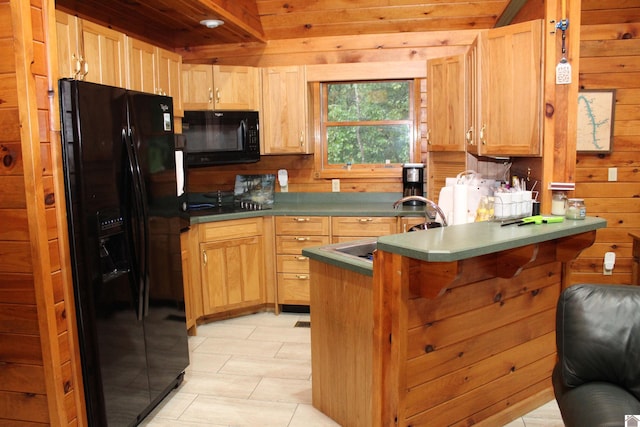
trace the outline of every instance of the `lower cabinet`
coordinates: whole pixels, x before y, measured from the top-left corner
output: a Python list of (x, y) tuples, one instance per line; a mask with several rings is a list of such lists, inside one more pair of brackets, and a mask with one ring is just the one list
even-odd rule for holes
[(329, 218), (321, 216), (283, 216), (275, 218), (276, 246), (277, 296), (277, 304), (300, 305), (308, 305), (310, 301), (309, 274), (309, 262), (307, 257), (302, 255), (302, 248), (310, 246), (317, 246), (329, 244)]
[(193, 226), (189, 233), (197, 233), (197, 240), (193, 234), (187, 244), (193, 259), (189, 259), (189, 275), (191, 279), (189, 285), (194, 294), (192, 308), (187, 314), (188, 324), (190, 318), (200, 318), (260, 306), (266, 302), (265, 243), (263, 224), (264, 218), (250, 218), (246, 219), (212, 222)]
[(332, 243), (338, 243), (370, 237), (375, 237), (392, 234), (396, 233), (397, 225), (397, 221), (396, 217), (331, 217), (332, 237)]

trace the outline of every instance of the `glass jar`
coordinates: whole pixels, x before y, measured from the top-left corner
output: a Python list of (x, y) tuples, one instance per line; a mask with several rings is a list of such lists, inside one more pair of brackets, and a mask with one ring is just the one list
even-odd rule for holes
[(565, 216), (566, 210), (566, 205), (567, 199), (566, 192), (562, 191), (552, 191), (552, 197), (551, 214), (554, 215)]
[(567, 199), (566, 218), (569, 219), (585, 219), (586, 215), (586, 208), (583, 199), (573, 198)]

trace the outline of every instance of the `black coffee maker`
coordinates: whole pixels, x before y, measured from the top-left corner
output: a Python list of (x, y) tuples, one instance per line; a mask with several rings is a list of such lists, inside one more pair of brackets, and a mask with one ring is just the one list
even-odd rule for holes
[[(403, 166), (403, 197), (412, 196), (424, 196), (424, 164), (420, 163), (405, 163)], [(416, 206), (425, 204), (424, 202), (416, 200), (412, 200), (403, 202), (403, 205)]]

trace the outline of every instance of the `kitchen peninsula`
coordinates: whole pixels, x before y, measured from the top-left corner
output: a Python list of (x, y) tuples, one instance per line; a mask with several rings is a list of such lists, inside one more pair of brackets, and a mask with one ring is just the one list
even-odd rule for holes
[(566, 285), (563, 275), (565, 265), (595, 241), (596, 230), (606, 226), (606, 220), (590, 217), (585, 220), (568, 220), (561, 223), (503, 227), (497, 222), (475, 223), (379, 237), (370, 274), (359, 265), (355, 269), (348, 257), (326, 251), (337, 245), (305, 249), (303, 253), (311, 258), (311, 325), (313, 405), (344, 426), (389, 426), (502, 425), (553, 398), (550, 379), (555, 360), (555, 306), (560, 292)]

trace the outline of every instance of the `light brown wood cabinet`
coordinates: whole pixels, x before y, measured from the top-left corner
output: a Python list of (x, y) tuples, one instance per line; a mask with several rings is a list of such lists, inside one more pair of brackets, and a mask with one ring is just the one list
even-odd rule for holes
[(174, 116), (182, 118), (183, 114), (180, 74), (182, 59), (179, 55), (133, 38), (127, 38), (128, 54), (129, 59), (128, 88), (144, 92), (158, 94), (173, 97)]
[(543, 46), (542, 19), (527, 22), (506, 26), (485, 31), (479, 37), (479, 75), (478, 79), (480, 87), (478, 119), (477, 143), (471, 146), (475, 155), (541, 156), (543, 99)]
[(70, 77), (91, 82), (120, 87), (126, 87), (126, 38), (124, 34), (89, 21), (83, 20), (71, 15), (56, 11), (56, 28), (58, 37), (57, 42), (59, 56), (58, 60), (60, 77)]
[(361, 239), (369, 237), (376, 237), (396, 233), (397, 227), (397, 221), (396, 217), (373, 217), (366, 216), (362, 217), (331, 217), (332, 243), (338, 243), (353, 240)]
[(317, 246), (329, 244), (329, 231), (330, 223), (328, 217), (320, 216), (283, 216), (275, 218), (276, 248), (277, 294), (277, 304), (308, 305), (310, 296), (309, 279), (309, 262), (307, 257), (302, 255), (302, 248), (310, 246)]
[(182, 64), (183, 103), (185, 110), (248, 110), (259, 111), (261, 102), (260, 87), (261, 89), (259, 68), (242, 66), (227, 66), (192, 64)]
[(312, 154), (313, 148), (307, 133), (307, 101), (306, 70), (304, 66), (283, 66), (262, 68), (263, 101), (262, 110), (262, 129), (261, 133), (262, 141), (262, 154)]
[(250, 218), (244, 219), (206, 223), (198, 225), (198, 249), (203, 311), (203, 316), (249, 307), (262, 305), (265, 301), (265, 249), (263, 231), (263, 218)]
[(429, 151), (465, 151), (465, 112), (467, 100), (465, 96), (465, 81), (468, 77), (466, 71), (465, 55), (452, 56), (432, 59), (427, 61), (427, 147)]

